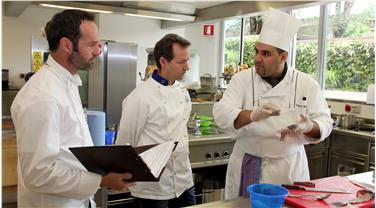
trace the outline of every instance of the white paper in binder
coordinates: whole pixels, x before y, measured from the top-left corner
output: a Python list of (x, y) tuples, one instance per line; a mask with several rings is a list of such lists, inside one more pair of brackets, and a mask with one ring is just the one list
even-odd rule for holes
[(375, 104), (375, 86), (376, 85), (372, 84), (368, 86), (367, 95), (367, 99), (366, 103), (369, 104)]

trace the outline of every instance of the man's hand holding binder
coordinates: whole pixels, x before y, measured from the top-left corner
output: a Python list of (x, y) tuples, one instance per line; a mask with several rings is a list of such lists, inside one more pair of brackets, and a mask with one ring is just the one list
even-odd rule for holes
[(128, 173), (114, 173), (112, 172), (102, 177), (101, 184), (100, 182), (100, 187), (104, 187), (109, 188), (116, 190), (125, 190), (132, 186), (136, 184), (128, 181), (129, 180), (132, 178), (132, 175)]
[(70, 150), (85, 167), (88, 171), (97, 173), (103, 176), (105, 176), (110, 173), (114, 173), (118, 174), (123, 173), (129, 173), (133, 176), (130, 178), (124, 178), (125, 181), (158, 181), (163, 171), (165, 166), (176, 146), (177, 142), (172, 141), (159, 144), (135, 147), (128, 145), (98, 146), (76, 147), (69, 148)]

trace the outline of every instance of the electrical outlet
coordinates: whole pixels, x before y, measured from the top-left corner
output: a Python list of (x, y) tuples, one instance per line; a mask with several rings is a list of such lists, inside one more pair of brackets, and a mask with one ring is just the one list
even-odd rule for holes
[(356, 105), (352, 106), (351, 113), (360, 114), (361, 112), (361, 106), (360, 105), (354, 106)]

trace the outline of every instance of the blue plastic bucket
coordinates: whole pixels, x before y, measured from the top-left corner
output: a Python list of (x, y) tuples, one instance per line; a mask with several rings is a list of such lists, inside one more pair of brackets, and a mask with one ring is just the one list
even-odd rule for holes
[(252, 184), (247, 187), (247, 190), (249, 194), (250, 198), (251, 207), (254, 208), (281, 208), (284, 204), (285, 199), (288, 194), (288, 190), (285, 188), (279, 185), (269, 184)]

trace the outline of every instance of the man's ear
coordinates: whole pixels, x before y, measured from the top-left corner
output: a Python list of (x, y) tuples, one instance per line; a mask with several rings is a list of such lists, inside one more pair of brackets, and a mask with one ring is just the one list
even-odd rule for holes
[(71, 53), (73, 50), (73, 44), (68, 38), (64, 37), (60, 39), (59, 47), (64, 51), (68, 52), (66, 53)]
[(287, 61), (288, 56), (288, 52), (284, 52), (280, 54), (281, 60), (281, 62), (283, 62)]
[(167, 64), (167, 60), (163, 57), (161, 56), (159, 60), (161, 67), (166, 65)]

